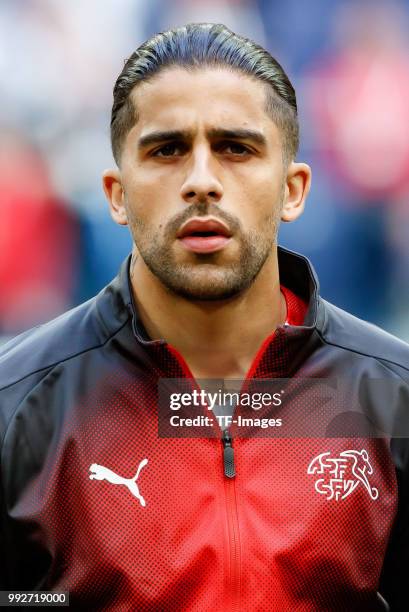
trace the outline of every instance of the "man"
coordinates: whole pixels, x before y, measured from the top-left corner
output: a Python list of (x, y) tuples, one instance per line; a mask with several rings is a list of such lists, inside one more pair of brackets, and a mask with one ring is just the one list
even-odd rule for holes
[[(111, 127), (113, 153), (119, 168), (104, 172), (103, 183), (114, 221), (129, 226), (134, 242), (132, 257), (125, 261), (117, 278), (93, 299), (52, 322), (18, 337), (1, 354), (2, 502), (2, 589), (68, 591), (73, 609), (164, 610), (366, 610), (404, 609), (408, 552), (407, 444), (404, 438), (389, 440), (396, 415), (407, 406), (409, 351), (404, 343), (321, 300), (316, 279), (307, 259), (277, 247), (277, 226), (300, 217), (310, 185), (311, 168), (294, 160), (299, 142), (295, 91), (279, 64), (264, 49), (217, 24), (193, 24), (152, 37), (130, 57), (115, 85)], [(242, 435), (230, 412), (230, 427), (205, 423), (206, 434), (158, 435), (166, 415), (160, 401), (179, 378), (191, 393), (171, 393), (171, 410), (186, 407), (214, 380), (243, 380), (242, 394), (261, 383), (281, 381), (267, 412), (270, 435)], [(358, 397), (363, 412), (353, 411), (385, 435), (366, 435), (344, 423), (350, 403), (339, 412), (331, 401), (306, 405), (309, 392), (292, 393), (292, 401), (284, 402), (286, 380), (348, 380), (347, 399)], [(209, 419), (211, 401), (216, 416), (221, 402), (209, 393), (196, 409), (197, 416)], [(296, 430), (300, 420), (315, 423), (306, 436)], [(324, 435), (314, 435), (330, 415)], [(235, 407), (238, 415), (245, 405), (241, 396)], [(381, 379), (382, 385), (374, 388), (368, 383)]]

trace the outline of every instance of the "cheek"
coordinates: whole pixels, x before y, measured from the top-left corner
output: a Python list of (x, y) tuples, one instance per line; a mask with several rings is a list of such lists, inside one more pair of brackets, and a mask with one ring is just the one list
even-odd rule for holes
[[(169, 176), (169, 172), (163, 174), (159, 176), (143, 169), (139, 172), (135, 171), (133, 177), (125, 183), (125, 188), (127, 196), (128, 205), (136, 215), (151, 225), (156, 224), (162, 220), (168, 218), (177, 212), (177, 196), (180, 189), (177, 184), (174, 176)], [(138, 179), (143, 176), (143, 180)]]
[(236, 213), (239, 216), (245, 230), (248, 228), (253, 228), (266, 233), (271, 229), (271, 221), (277, 221), (280, 217), (283, 193), (282, 186), (277, 184), (277, 180), (268, 179), (263, 181), (243, 183), (242, 187), (238, 194)]

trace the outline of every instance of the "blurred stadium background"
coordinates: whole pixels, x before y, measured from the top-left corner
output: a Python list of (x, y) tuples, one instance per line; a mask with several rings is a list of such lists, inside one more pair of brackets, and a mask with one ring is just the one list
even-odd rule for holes
[(115, 275), (131, 244), (127, 229), (116, 226), (110, 218), (101, 185), (101, 171), (112, 164), (109, 140), (109, 124), (113, 85), (126, 57), (143, 41), (157, 31), (192, 21), (222, 22), (234, 30), (263, 44), (281, 62), (297, 89), (303, 143), (298, 157), (313, 167), (313, 187), (304, 217), (296, 223), (281, 227), (280, 243), (310, 256), (319, 274), (323, 297), (409, 341), (409, 5), (408, 1), (285, 0), (92, 0), (65, 2), (58, 0), (0, 0), (0, 342), (91, 297)]

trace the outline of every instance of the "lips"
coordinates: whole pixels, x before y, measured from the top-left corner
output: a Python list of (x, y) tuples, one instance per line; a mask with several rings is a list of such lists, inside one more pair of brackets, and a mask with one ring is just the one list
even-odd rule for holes
[(183, 224), (178, 233), (177, 237), (186, 249), (192, 252), (199, 253), (212, 253), (222, 250), (230, 241), (232, 235), (227, 225), (223, 222), (215, 218), (194, 218)]

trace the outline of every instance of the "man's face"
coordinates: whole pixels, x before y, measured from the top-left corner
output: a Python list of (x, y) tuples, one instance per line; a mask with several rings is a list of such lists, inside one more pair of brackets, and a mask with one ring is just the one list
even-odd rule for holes
[(189, 72), (183, 68), (173, 67), (164, 70), (148, 82), (137, 86), (132, 94), (138, 113), (138, 121), (128, 134), (123, 144), (120, 174), (126, 215), (135, 244), (144, 263), (153, 275), (168, 289), (191, 300), (217, 300), (229, 298), (249, 287), (269, 258), (273, 256), (285, 189), (287, 170), (284, 166), (280, 131), (265, 111), (266, 93), (264, 84), (244, 75), (224, 69), (209, 68)]

